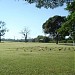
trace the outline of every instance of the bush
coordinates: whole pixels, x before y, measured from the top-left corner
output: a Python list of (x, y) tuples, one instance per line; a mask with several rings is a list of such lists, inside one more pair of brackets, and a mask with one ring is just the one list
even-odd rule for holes
[(60, 41), (58, 42), (60, 43), (73, 43), (73, 40), (62, 40)]
[(67, 43), (73, 43), (73, 40), (67, 40)]
[(63, 40), (59, 41), (59, 43), (66, 43), (68, 41), (66, 40)]
[(56, 41), (54, 40), (50, 40), (49, 43), (56, 43)]

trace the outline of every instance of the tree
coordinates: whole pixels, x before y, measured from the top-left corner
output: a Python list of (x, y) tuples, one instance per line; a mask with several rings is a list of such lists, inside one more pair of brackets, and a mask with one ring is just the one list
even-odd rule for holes
[(39, 8), (43, 7), (48, 8), (52, 8), (52, 9), (56, 7), (61, 6), (65, 3), (70, 3), (74, 1), (72, 0), (23, 0), (26, 1), (31, 4), (31, 3), (35, 3), (37, 5), (35, 6)]
[(74, 45), (75, 35), (75, 1), (69, 4), (67, 4), (67, 6), (66, 11), (67, 9), (70, 13), (67, 17), (67, 18), (66, 22), (63, 23), (60, 29), (58, 29), (58, 32), (65, 36), (68, 35), (72, 38), (73, 42), (73, 46)]
[(65, 17), (56, 15), (56, 16), (49, 18), (42, 26), (44, 33), (49, 34), (54, 37), (56, 37), (56, 44), (58, 44), (58, 39), (59, 35), (57, 31), (57, 28), (58, 30), (61, 26), (61, 24), (67, 19)]
[(70, 13), (71, 14), (67, 17), (68, 19), (69, 30), (69, 34), (71, 37), (73, 41), (73, 46), (75, 41), (75, 1), (75, 0), (74, 1), (74, 2), (71, 3), (67, 5), (66, 11), (67, 9)]
[(72, 2), (67, 4), (67, 6), (66, 10), (67, 10), (71, 13), (75, 12), (75, 0)]
[[(70, 19), (68, 20), (62, 24), (61, 28), (58, 29), (58, 33), (61, 34), (63, 35), (61, 36), (70, 36), (72, 38), (73, 42), (74, 45), (75, 35), (75, 18), (72, 18), (75, 17), (75, 14), (74, 12), (72, 15), (69, 16), (74, 16), (70, 18), (72, 19)], [(73, 14), (74, 14), (74, 15), (73, 15)]]
[(43, 41), (45, 43), (49, 43), (50, 42), (50, 38), (46, 36), (44, 36)]
[(46, 36), (40, 35), (38, 35), (36, 39), (35, 37), (36, 42), (40, 42), (47, 43), (50, 41), (50, 38)]
[(5, 35), (6, 30), (5, 25), (6, 25), (5, 22), (1, 21), (0, 22), (0, 43), (1, 41), (1, 36)]
[(43, 36), (42, 35), (38, 35), (36, 39), (37, 42), (43, 42)]
[(21, 33), (24, 37), (25, 38), (25, 42), (27, 42), (27, 38), (30, 31), (26, 26), (21, 32)]

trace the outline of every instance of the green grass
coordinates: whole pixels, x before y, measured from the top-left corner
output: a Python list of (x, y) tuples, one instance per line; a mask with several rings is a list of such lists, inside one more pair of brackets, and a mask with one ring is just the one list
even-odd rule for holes
[(54, 44), (50, 43), (52, 44), (46, 43), (24, 43), (20, 42), (22, 43), (18, 42), (19, 43), (15, 42), (8, 42), (3, 43), (0, 43), (0, 75), (75, 75), (75, 60), (74, 62), (75, 58), (75, 47), (73, 46), (61, 45), (57, 45), (53, 43)]

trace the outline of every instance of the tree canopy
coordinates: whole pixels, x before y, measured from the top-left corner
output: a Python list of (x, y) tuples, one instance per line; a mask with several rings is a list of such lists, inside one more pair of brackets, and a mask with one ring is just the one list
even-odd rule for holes
[(66, 18), (64, 16), (60, 16), (56, 15), (57, 16), (54, 16), (48, 19), (42, 26), (44, 33), (51, 34), (51, 35), (55, 35), (57, 31), (56, 30), (60, 28), (62, 23), (63, 22), (64, 22)]
[(66, 10), (67, 10), (72, 13), (75, 12), (75, 0), (74, 2), (68, 3), (67, 6)]
[(5, 35), (6, 30), (6, 26), (5, 28), (6, 23), (2, 21), (0, 21), (0, 43), (1, 41), (1, 36)]
[(58, 43), (58, 37), (57, 28), (58, 30), (61, 26), (61, 24), (67, 19), (63, 16), (59, 16), (58, 15), (54, 16), (48, 19), (42, 26), (44, 33), (52, 35), (53, 37), (57, 37), (57, 45)]
[(70, 13), (67, 17), (67, 18), (66, 22), (63, 23), (61, 27), (61, 28), (57, 31), (63, 35), (66, 35), (64, 36), (69, 35), (71, 38), (72, 36), (73, 42), (75, 39), (75, 1), (67, 5), (66, 11), (67, 9)]
[(35, 6), (39, 8), (43, 7), (48, 8), (52, 8), (52, 9), (56, 7), (61, 6), (65, 3), (70, 3), (74, 1), (72, 0), (23, 0), (26, 1), (31, 4), (31, 3), (35, 3), (37, 5)]

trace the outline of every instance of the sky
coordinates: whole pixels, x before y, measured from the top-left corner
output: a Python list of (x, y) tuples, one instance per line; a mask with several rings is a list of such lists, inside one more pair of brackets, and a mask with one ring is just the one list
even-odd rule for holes
[(30, 31), (29, 36), (28, 34), (28, 38), (34, 38), (38, 36), (39, 35), (44, 35), (44, 33), (42, 29), (43, 22), (44, 24), (46, 21), (47, 20), (51, 17), (56, 16), (54, 15), (67, 16), (69, 14), (68, 11), (67, 11), (63, 9), (67, 6), (65, 5), (61, 7), (58, 7), (54, 9), (49, 9), (51, 8), (47, 9), (42, 7), (41, 9), (40, 9), (36, 7), (35, 8), (35, 4), (28, 4), (27, 2), (20, 0), (21, 1), (15, 0), (17, 1), (13, 0), (0, 0), (0, 21), (4, 21), (6, 24), (6, 28), (10, 31), (6, 32), (6, 33), (3, 37), (3, 38), (12, 39), (22, 39), (24, 38), (22, 34), (20, 32), (25, 28), (23, 27), (27, 27)]

